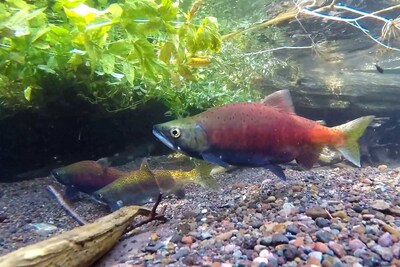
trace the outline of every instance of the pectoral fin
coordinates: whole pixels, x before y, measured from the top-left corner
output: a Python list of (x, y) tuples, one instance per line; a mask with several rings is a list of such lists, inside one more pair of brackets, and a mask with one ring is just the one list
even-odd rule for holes
[(270, 165), (266, 165), (265, 168), (269, 169), (269, 170), (281, 179), (284, 180), (286, 180), (286, 177), (281, 167), (277, 165), (269, 164)]
[(74, 188), (76, 187), (71, 186), (67, 186), (65, 190), (65, 194), (68, 199), (73, 199), (77, 197), (78, 195), (78, 191)]
[(109, 205), (111, 212), (113, 212), (119, 209), (124, 206), (124, 204), (122, 200), (119, 200), (115, 202), (110, 204)]

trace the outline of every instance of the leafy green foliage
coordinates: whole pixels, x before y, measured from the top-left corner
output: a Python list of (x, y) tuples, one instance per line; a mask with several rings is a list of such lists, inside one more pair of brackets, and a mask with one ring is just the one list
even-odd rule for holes
[(179, 11), (177, 2), (170, 0), (125, 0), (101, 8), (94, 5), (94, 1), (76, 0), (57, 0), (52, 7), (41, 1), (34, 5), (21, 0), (15, 1), (8, 0), (0, 5), (0, 99), (3, 109), (14, 110), (30, 107), (40, 108), (46, 100), (41, 93), (49, 88), (42, 88), (47, 79), (58, 79), (58, 86), (79, 89), (79, 94), (93, 103), (101, 104), (108, 110), (117, 110), (131, 107), (150, 98), (159, 98), (164, 101), (163, 95), (151, 95), (147, 89), (163, 82), (168, 83), (171, 76), (193, 79), (193, 71), (189, 66), (190, 59), (198, 54), (205, 56), (219, 52), (222, 46), (216, 19), (207, 16), (200, 25), (193, 24)]
[(184, 116), (194, 111), (229, 102), (254, 100), (260, 98), (260, 82), (271, 77), (281, 69), (291, 69), (288, 62), (276, 60), (271, 53), (258, 56), (246, 56), (244, 52), (258, 50), (278, 44), (286, 37), (277, 27), (249, 33), (223, 45), (220, 33), (242, 27), (262, 19), (264, 1), (255, 1), (250, 4), (246, 1), (214, 0), (192, 2), (168, 0), (120, 0), (110, 4), (105, 0), (74, 0), (38, 1), (8, 0), (0, 4), (0, 117), (21, 109), (32, 108), (39, 109), (69, 100), (63, 99), (72, 92), (80, 98), (102, 107), (109, 112), (135, 107), (150, 99), (158, 99), (168, 107), (171, 115)]

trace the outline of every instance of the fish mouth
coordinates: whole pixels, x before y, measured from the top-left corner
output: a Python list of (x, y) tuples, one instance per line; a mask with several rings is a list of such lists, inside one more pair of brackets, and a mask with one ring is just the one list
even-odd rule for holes
[(52, 169), (54, 170), (50, 170), (50, 177), (51, 177), (56, 181), (60, 183), (62, 183), (61, 177), (60, 176), (58, 172), (56, 171), (58, 170)]
[(154, 128), (152, 132), (160, 141), (168, 147), (173, 150), (178, 150), (178, 149), (164, 134), (158, 130)]

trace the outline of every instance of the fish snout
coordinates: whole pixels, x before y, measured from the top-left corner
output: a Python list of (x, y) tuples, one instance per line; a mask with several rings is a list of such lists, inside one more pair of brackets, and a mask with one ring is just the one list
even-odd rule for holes
[(104, 203), (104, 198), (103, 194), (102, 194), (99, 192), (95, 192), (92, 194), (92, 197), (95, 201), (99, 202)]
[(58, 182), (65, 185), (68, 185), (69, 183), (67, 175), (62, 171), (61, 171), (58, 169), (54, 169), (50, 170), (50, 176), (53, 178)]
[(60, 176), (57, 170), (55, 169), (51, 170), (50, 171), (50, 176), (56, 180), (59, 181), (59, 178)]
[(176, 151), (176, 147), (174, 143), (171, 139), (166, 133), (167, 131), (165, 125), (161, 124), (158, 124), (153, 126), (153, 130), (152, 132), (154, 136), (171, 149)]

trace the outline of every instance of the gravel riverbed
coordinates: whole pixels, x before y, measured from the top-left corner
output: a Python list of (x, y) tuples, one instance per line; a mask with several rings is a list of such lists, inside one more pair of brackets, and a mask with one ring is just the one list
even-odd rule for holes
[[(215, 175), (221, 187), (221, 191), (213, 192), (192, 184), (185, 186), (186, 194), (185, 199), (165, 198), (159, 208), (166, 207), (168, 222), (162, 224), (153, 222), (139, 228), (133, 236), (120, 242), (94, 266), (223, 266), (400, 266), (400, 169), (382, 166), (360, 168), (316, 168), (310, 171), (285, 170), (288, 180), (283, 181), (271, 174), (268, 170), (260, 168), (248, 168)], [(45, 187), (50, 184), (59, 189), (63, 187), (48, 177), (0, 185), (0, 255), (73, 228), (78, 225), (59, 205), (47, 191)], [(72, 202), (73, 209), (88, 221), (92, 221), (108, 213), (105, 207), (83, 195), (80, 199)]]

